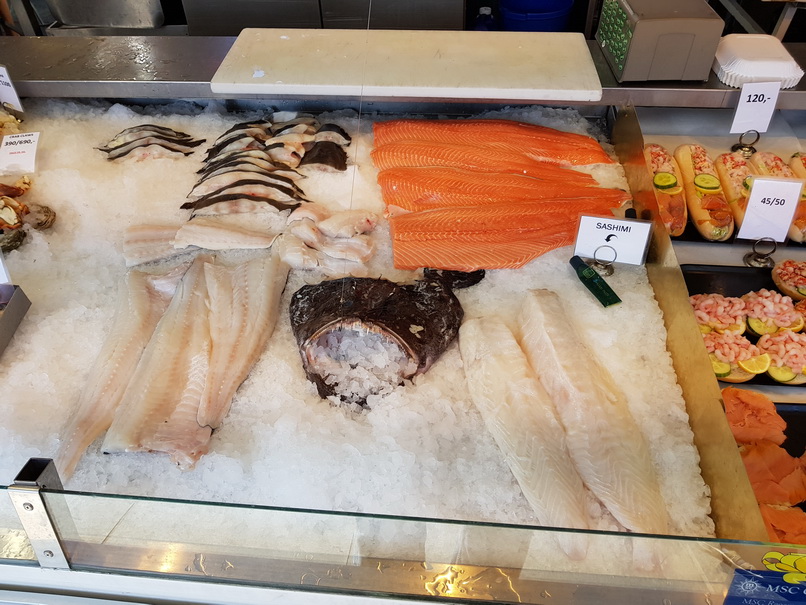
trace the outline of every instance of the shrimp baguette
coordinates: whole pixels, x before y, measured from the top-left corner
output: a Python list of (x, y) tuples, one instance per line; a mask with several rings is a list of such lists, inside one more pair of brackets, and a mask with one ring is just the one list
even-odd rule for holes
[(647, 144), (644, 148), (644, 156), (653, 178), (653, 187), (658, 206), (659, 218), (671, 236), (678, 236), (682, 234), (685, 228), (687, 220), (687, 211), (680, 170), (674, 157), (663, 147), (657, 144)]
[(685, 195), (689, 216), (700, 234), (708, 241), (724, 241), (730, 238), (734, 229), (734, 219), (723, 192), (714, 164), (703, 147), (695, 144), (683, 144), (676, 148), (674, 155), (682, 175)]
[(725, 198), (728, 203), (733, 216), (736, 227), (741, 227), (746, 211), (749, 193), (752, 182), (752, 168), (750, 164), (740, 152), (731, 152), (719, 155), (714, 162), (717, 174), (719, 178)]
[(806, 153), (796, 152), (791, 157), (789, 165), (796, 177), (803, 180), (806, 180)]
[[(773, 153), (761, 151), (751, 155), (750, 162), (753, 170), (756, 175), (763, 177), (790, 178), (794, 179), (798, 178), (792, 168), (783, 161), (780, 157)], [(789, 238), (799, 243), (806, 241), (806, 199), (802, 194), (794, 214), (793, 222), (789, 229), (788, 234)]]

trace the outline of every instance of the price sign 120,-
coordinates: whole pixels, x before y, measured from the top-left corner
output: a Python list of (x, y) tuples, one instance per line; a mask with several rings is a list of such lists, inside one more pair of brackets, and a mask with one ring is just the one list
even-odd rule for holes
[(765, 178), (756, 177), (753, 181), (745, 216), (737, 237), (741, 239), (757, 240), (765, 237), (774, 239), (777, 243), (785, 240), (801, 195), (803, 181), (793, 179)]
[(730, 132), (735, 133), (742, 133), (752, 130), (762, 133), (767, 131), (774, 111), (777, 104), (778, 95), (780, 91), (780, 82), (758, 82), (743, 84)]

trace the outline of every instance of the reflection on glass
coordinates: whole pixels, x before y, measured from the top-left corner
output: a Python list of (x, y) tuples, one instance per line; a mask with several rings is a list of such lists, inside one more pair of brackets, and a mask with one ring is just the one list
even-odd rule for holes
[(21, 561), (35, 561), (35, 556), (30, 543), (24, 531), (7, 492), (6, 486), (0, 486), (0, 564), (2, 560)]

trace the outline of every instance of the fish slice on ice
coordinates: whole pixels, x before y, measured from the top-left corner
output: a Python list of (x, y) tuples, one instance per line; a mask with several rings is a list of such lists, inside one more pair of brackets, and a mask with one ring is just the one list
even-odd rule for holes
[(259, 225), (256, 219), (251, 227), (230, 220), (231, 217), (239, 215), (221, 215), (219, 216), (203, 216), (195, 217), (183, 224), (175, 234), (173, 244), (175, 248), (185, 248), (192, 246), (213, 250), (240, 249), (263, 249), (271, 247), (280, 230), (273, 233)]
[[(467, 381), (473, 401), (502, 452), (512, 472), (542, 525), (578, 529), (589, 529), (591, 525), (586, 506), (584, 485), (567, 451), (564, 430), (559, 421), (551, 399), (536, 377), (511, 331), (501, 319), (492, 317), (465, 320), (460, 329), (459, 344)], [(586, 534), (558, 533), (557, 538), (562, 548), (570, 558), (578, 560), (585, 557), (588, 543)]]
[(199, 425), (217, 428), (228, 413), (232, 399), (237, 389), (244, 380), (268, 342), (277, 321), (280, 298), (286, 283), (289, 267), (279, 259), (279, 254), (275, 253), (269, 256), (257, 258), (231, 267), (218, 265), (205, 264), (205, 275), (209, 300), (209, 317), (212, 346), (209, 371), (196, 418)]
[(104, 453), (142, 451), (155, 451), (168, 453), (181, 468), (190, 468), (207, 449), (212, 428), (198, 425), (197, 416), (200, 399), (205, 387), (211, 347), (209, 324), (207, 318), (206, 292), (204, 266), (210, 260), (210, 256), (200, 255), (193, 261), (145, 349), (117, 410), (102, 447)]
[(181, 279), (191, 263), (184, 263), (164, 274), (152, 274), (134, 269), (129, 271), (118, 292), (118, 303), (111, 329), (90, 372), (88, 380), (80, 396), (76, 409), (62, 433), (62, 442), (55, 459), (62, 478), (69, 478), (86, 448), (111, 424), (118, 405), (135, 370), (136, 365), (158, 322), (168, 306)]
[(668, 534), (668, 518), (647, 445), (628, 409), (625, 397), (610, 374), (595, 358), (565, 310), (558, 294), (548, 290), (532, 290), (527, 295), (519, 317), (520, 330), (519, 341), (539, 379), (553, 400), (566, 433), (569, 452), (583, 481), (621, 524), (631, 531), (655, 534)]

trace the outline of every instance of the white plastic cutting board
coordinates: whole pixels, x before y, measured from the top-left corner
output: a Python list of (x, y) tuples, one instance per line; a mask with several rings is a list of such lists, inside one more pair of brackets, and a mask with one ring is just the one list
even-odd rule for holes
[(601, 83), (582, 33), (296, 29), (243, 29), (214, 76), (210, 85), (214, 93), (230, 94), (330, 96), (358, 96), (380, 98), (437, 98), (560, 101), (599, 101), (602, 95)]

